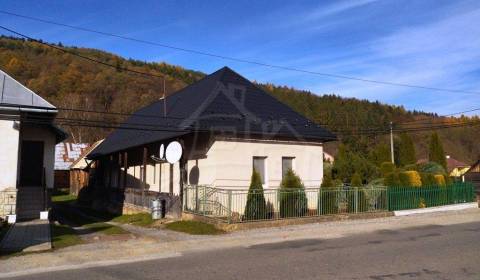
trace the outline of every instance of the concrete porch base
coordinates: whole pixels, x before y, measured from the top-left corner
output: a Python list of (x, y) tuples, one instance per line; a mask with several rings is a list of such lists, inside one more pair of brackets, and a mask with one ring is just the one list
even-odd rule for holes
[(50, 224), (48, 220), (33, 220), (35, 221), (20, 222), (12, 225), (7, 234), (3, 239), (0, 245), (0, 252), (4, 253), (15, 252), (32, 252), (43, 251), (51, 249), (51, 239)]

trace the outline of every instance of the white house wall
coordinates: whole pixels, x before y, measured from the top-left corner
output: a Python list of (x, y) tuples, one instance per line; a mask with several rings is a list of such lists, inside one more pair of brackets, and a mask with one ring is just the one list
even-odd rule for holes
[(17, 177), (19, 148), (19, 126), (17, 122), (8, 120), (0, 120), (0, 135), (1, 133), (0, 142), (0, 191), (9, 188), (16, 188)]
[(266, 174), (267, 180), (264, 188), (278, 188), (282, 179), (282, 157), (294, 157), (293, 169), (302, 180), (306, 187), (320, 187), (323, 177), (323, 148), (321, 144), (313, 143), (307, 143), (271, 141), (259, 141), (255, 140), (249, 141), (221, 140), (216, 140), (212, 145), (207, 153), (206, 157), (201, 159), (188, 161), (188, 175), (192, 174), (192, 169), (197, 165), (199, 173), (198, 181), (193, 183), (190, 177), (189, 184), (196, 183), (199, 185), (213, 185), (218, 187), (233, 188), (248, 188), (253, 166), (253, 157), (266, 157)]
[(46, 179), (46, 184), (47, 188), (53, 188), (54, 184), (54, 174), (55, 152), (56, 138), (52, 131), (46, 128), (39, 126), (23, 125), (22, 130), (22, 140), (31, 141), (44, 141), (44, 163)]

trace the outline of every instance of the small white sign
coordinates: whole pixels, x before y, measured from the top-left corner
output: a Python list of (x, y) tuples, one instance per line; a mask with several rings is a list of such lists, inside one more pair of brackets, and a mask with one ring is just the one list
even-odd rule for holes
[(41, 211), (40, 214), (40, 220), (48, 220), (49, 212), (47, 211)]
[(159, 150), (159, 157), (160, 159), (164, 159), (165, 153), (165, 151), (164, 144), (161, 144)]
[(10, 224), (15, 224), (16, 222), (16, 215), (7, 215), (7, 223)]

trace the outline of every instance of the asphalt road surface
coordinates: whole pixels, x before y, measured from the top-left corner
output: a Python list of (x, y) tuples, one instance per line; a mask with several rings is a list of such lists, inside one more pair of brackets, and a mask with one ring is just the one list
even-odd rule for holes
[(249, 247), (239, 247), (223, 250), (188, 253), (178, 257), (110, 266), (53, 272), (20, 277), (11, 279), (56, 279), (80, 280), (91, 279), (172, 279), (178, 280), (213, 279), (373, 279), (377, 280), (428, 279), (480, 279), (480, 222), (444, 226), (434, 225), (407, 228), (396, 230), (383, 230), (361, 235), (354, 235), (337, 239), (322, 239), (320, 235), (308, 239), (256, 245)]

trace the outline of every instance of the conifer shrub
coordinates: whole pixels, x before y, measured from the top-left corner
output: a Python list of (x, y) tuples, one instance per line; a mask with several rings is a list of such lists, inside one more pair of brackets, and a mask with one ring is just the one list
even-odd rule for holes
[(419, 187), (423, 186), (422, 185), (421, 177), (419, 173), (416, 171), (403, 171), (405, 172), (400, 172), (399, 175), (400, 184), (404, 186)]
[(389, 162), (383, 162), (380, 167), (380, 170), (383, 177), (385, 177), (389, 174), (395, 171), (395, 165), (393, 163)]
[(342, 183), (337, 180), (333, 180), (328, 176), (326, 176), (323, 181), (320, 189), (318, 201), (318, 207), (319, 215), (326, 214), (333, 214), (338, 213), (338, 208), (337, 195), (338, 185)]
[(432, 186), (436, 184), (436, 182), (433, 174), (431, 173), (426, 173), (422, 172), (421, 174), (420, 172), (422, 182), (422, 186), (426, 187), (428, 186)]
[(256, 220), (269, 218), (267, 216), (267, 205), (265, 200), (263, 188), (260, 175), (256, 170), (253, 170), (251, 178), (251, 181), (247, 197), (247, 202), (245, 207), (244, 216), (244, 220)]
[(348, 213), (355, 213), (356, 211), (360, 212), (364, 212), (368, 210), (368, 201), (364, 191), (364, 190), (363, 186), (362, 188), (350, 189), (347, 196), (348, 202), (347, 207)]
[(300, 178), (290, 168), (285, 175), (281, 183), (280, 196), (280, 215), (282, 218), (295, 217), (301, 217), (306, 215), (308, 211), (308, 203), (303, 183), (302, 183)]
[(361, 175), (357, 172), (355, 172), (351, 179), (351, 187), (356, 187), (354, 188), (362, 187), (362, 180)]
[(384, 179), (384, 184), (387, 186), (397, 186), (401, 185), (400, 179), (399, 177), (399, 173), (395, 171), (387, 174), (386, 175)]
[(445, 176), (440, 174), (436, 174), (435, 176), (434, 174), (434, 178), (436, 185), (441, 186), (446, 186), (446, 183)]

